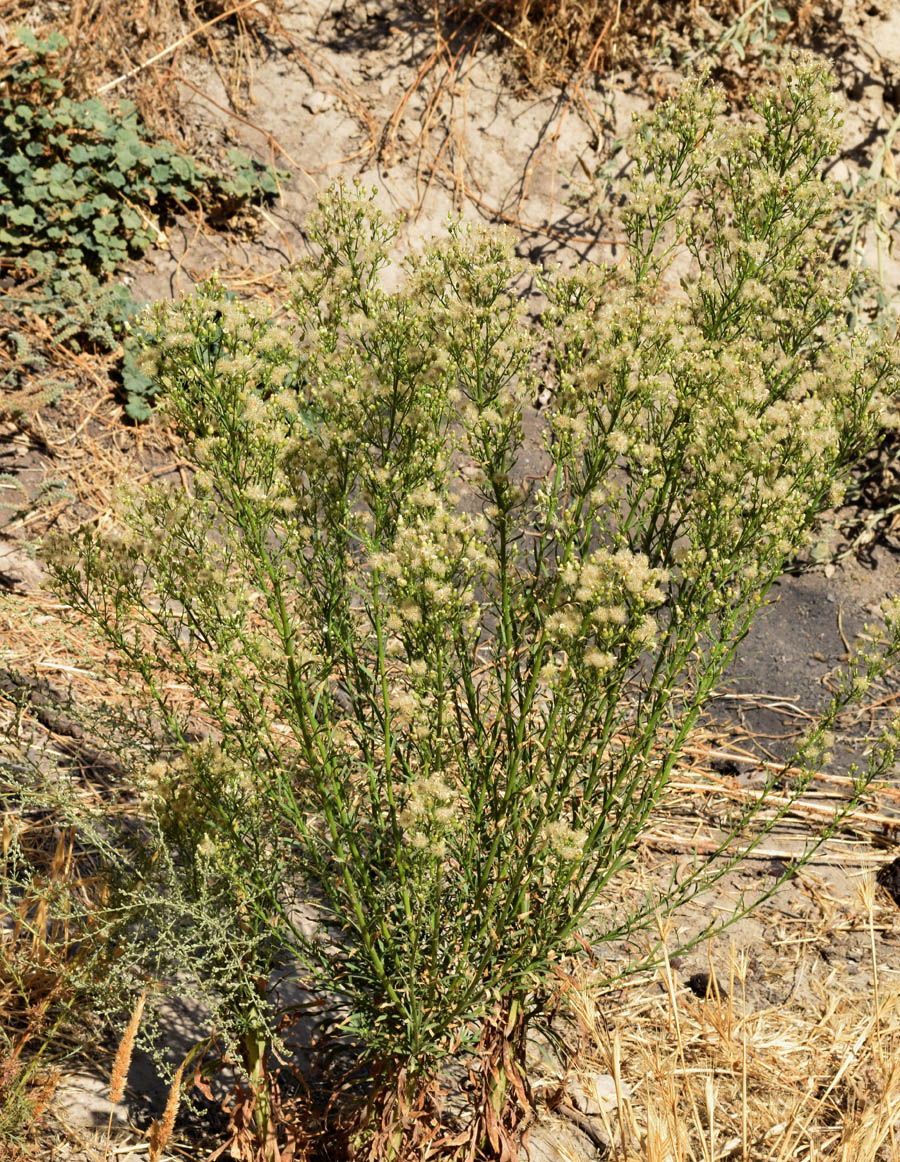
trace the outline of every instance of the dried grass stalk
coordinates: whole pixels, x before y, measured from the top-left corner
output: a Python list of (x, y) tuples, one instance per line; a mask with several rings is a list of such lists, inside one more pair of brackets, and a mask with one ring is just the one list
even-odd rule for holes
[(121, 1101), (124, 1093), (125, 1082), (130, 1065), (137, 1033), (145, 1004), (147, 994), (145, 989), (139, 996), (128, 1024), (124, 1032), (116, 1053), (112, 1069), (109, 1096), (109, 1100), (114, 1104)]
[(181, 1084), (186, 1061), (182, 1063), (176, 1071), (169, 1091), (166, 1105), (161, 1119), (153, 1121), (151, 1128), (149, 1146), (149, 1162), (159, 1162), (161, 1154), (172, 1134), (180, 1100)]

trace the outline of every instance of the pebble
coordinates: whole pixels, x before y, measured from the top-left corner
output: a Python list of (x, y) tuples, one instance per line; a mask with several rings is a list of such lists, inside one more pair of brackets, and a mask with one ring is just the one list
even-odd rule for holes
[(35, 593), (40, 590), (44, 576), (41, 566), (29, 556), (25, 546), (15, 542), (0, 538), (0, 587), (21, 593)]
[(330, 108), (333, 102), (333, 95), (322, 90), (314, 89), (302, 99), (302, 106), (314, 116)]

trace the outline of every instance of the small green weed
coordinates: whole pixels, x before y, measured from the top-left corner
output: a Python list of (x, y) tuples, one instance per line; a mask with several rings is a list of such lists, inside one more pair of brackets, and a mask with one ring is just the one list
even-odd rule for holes
[(124, 101), (110, 109), (99, 99), (76, 100), (63, 94), (61, 81), (51, 73), (50, 60), (67, 42), (59, 32), (40, 42), (24, 29), (18, 34), (33, 56), (13, 66), (4, 79), (5, 92), (0, 98), (0, 150), (6, 159), (5, 173), (0, 178), (0, 240), (10, 255), (24, 261), (33, 271), (43, 271), (54, 254), (60, 267), (85, 268), (98, 275), (112, 271), (129, 257), (143, 253), (159, 236), (158, 220), (180, 205), (232, 204), (275, 195), (282, 175), (233, 150), (228, 157), (237, 172), (227, 179), (167, 143), (151, 141), (132, 104)]
[[(65, 94), (63, 82), (53, 73), (54, 58), (68, 43), (58, 31), (39, 41), (24, 28), (17, 33), (32, 55), (9, 68), (0, 86), (0, 151), (6, 162), (0, 178), (0, 245), (17, 269), (39, 276), (43, 292), (28, 299), (28, 310), (52, 317), (55, 337), (110, 351), (119, 348), (125, 337), (122, 370), (126, 409), (134, 420), (149, 416), (151, 382), (137, 369), (133, 344), (126, 336), (128, 320), (138, 309), (125, 288), (100, 282), (129, 258), (139, 256), (159, 240), (162, 225), (177, 208), (202, 208), (225, 220), (243, 203), (273, 198), (286, 174), (262, 165), (236, 149), (229, 152), (232, 176), (222, 176), (166, 142), (153, 141), (131, 102), (122, 102), (110, 108), (97, 98), (76, 99)], [(4, 305), (15, 307), (15, 294)]]

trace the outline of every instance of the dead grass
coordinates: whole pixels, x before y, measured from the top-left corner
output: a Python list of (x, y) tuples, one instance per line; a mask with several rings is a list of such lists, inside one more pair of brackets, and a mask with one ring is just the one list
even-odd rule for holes
[(895, 983), (878, 985), (881, 968), (873, 954), (870, 992), (847, 990), (836, 971), (816, 981), (806, 1002), (756, 1006), (747, 1001), (748, 957), (731, 947), (727, 980), (701, 1000), (679, 981), (668, 958), (658, 973), (643, 979), (613, 998), (599, 996), (589, 973), (575, 980), (568, 999), (582, 1034), (577, 1073), (565, 1080), (557, 1102), (557, 1115), (569, 1122), (582, 1094), (615, 1089), (618, 1109), (598, 1118), (611, 1144), (610, 1156), (621, 1162), (714, 1162), (718, 1159), (764, 1162), (888, 1162), (900, 1156), (900, 990)]
[(171, 74), (183, 54), (201, 51), (213, 61), (233, 107), (241, 110), (252, 97), (253, 63), (263, 41), (278, 34), (282, 0), (269, 0), (264, 6), (256, 0), (138, 0), (132, 5), (113, 0), (72, 0), (70, 4), (34, 3), (30, 0), (0, 0), (0, 29), (5, 28), (8, 55), (18, 51), (8, 33), (20, 24), (40, 33), (59, 28), (70, 41), (59, 62), (59, 72), (70, 91), (79, 96), (111, 94), (133, 99), (146, 123), (171, 138), (189, 145), (189, 127), (180, 115)]
[[(5, 811), (0, 822), (0, 1054), (0, 1158), (5, 1144), (14, 1156), (17, 1149), (41, 1131), (44, 1115), (63, 1074), (59, 1062), (80, 1042), (80, 1018), (72, 1012), (83, 953), (78, 943), (81, 933), (71, 926), (60, 901), (72, 891), (88, 889), (76, 864), (74, 836), (47, 821), (24, 820)], [(24, 888), (17, 889), (27, 865), (29, 872)]]
[[(735, 28), (749, 39), (767, 13), (753, 0), (709, 0), (703, 5), (694, 0), (471, 0), (442, 0), (449, 20), (483, 22), (507, 46), (531, 83), (538, 86), (563, 79), (591, 58), (598, 73), (626, 65), (640, 72), (646, 65), (648, 55), (665, 44), (682, 53), (728, 40), (728, 31)], [(783, 4), (792, 17), (777, 34), (780, 42), (811, 29), (823, 10), (807, 0), (795, 0)]]

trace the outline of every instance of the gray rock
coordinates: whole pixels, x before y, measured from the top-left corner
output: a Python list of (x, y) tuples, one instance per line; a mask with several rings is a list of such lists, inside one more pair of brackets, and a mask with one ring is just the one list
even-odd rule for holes
[(528, 1152), (529, 1162), (594, 1162), (605, 1157), (609, 1147), (604, 1133), (602, 1141), (600, 1134), (590, 1136), (570, 1120), (549, 1116), (528, 1129)]
[[(577, 1109), (592, 1117), (608, 1116), (616, 1110), (618, 1103), (618, 1097), (613, 1077), (608, 1074), (595, 1074), (587, 1076), (570, 1078), (566, 1083), (566, 1089)], [(630, 1094), (627, 1086), (622, 1085), (622, 1096), (627, 1098)]]
[(37, 593), (41, 588), (44, 576), (41, 566), (27, 554), (23, 545), (10, 540), (0, 539), (0, 586), (16, 592), (25, 593)]
[(302, 106), (314, 116), (319, 113), (328, 109), (333, 105), (333, 94), (321, 90), (313, 90), (302, 99)]

